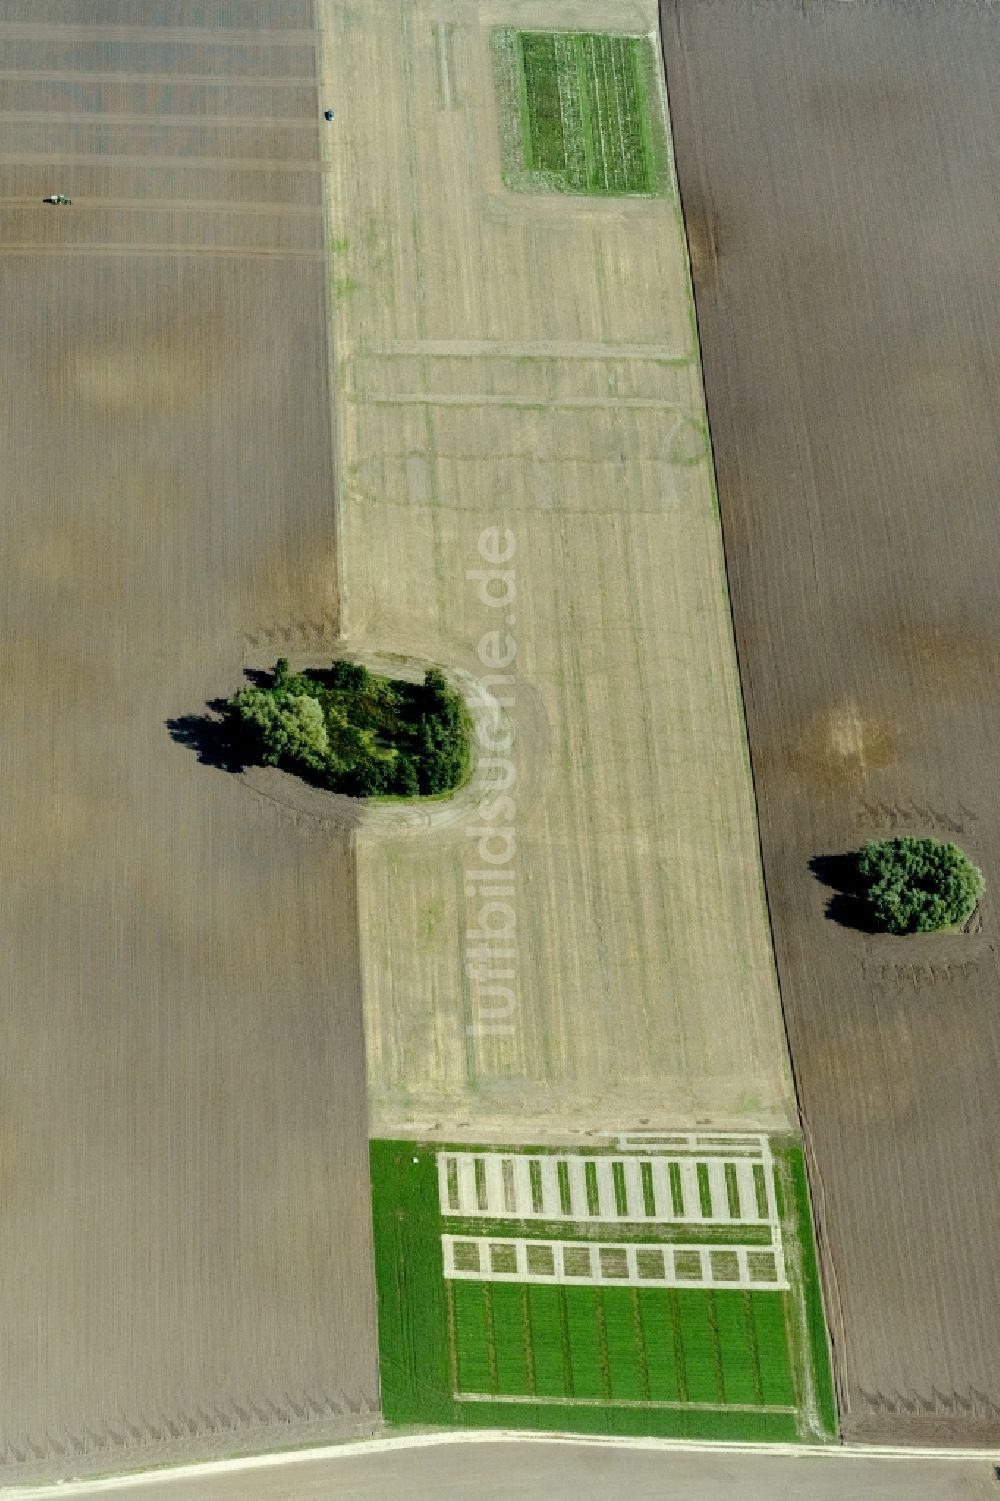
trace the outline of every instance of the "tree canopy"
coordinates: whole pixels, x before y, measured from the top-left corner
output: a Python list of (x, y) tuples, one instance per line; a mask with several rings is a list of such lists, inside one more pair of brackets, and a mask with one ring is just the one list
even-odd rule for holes
[(866, 843), (858, 858), (858, 871), (865, 898), (877, 927), (894, 934), (938, 931), (967, 921), (986, 887), (983, 874), (956, 845), (932, 839), (897, 838)]
[(278, 766), (332, 790), (360, 797), (383, 795), (407, 797), (445, 793), (460, 785), (469, 773), (471, 754), (471, 721), (463, 701), (439, 669), (429, 669), (420, 684), (375, 675), (359, 664), (338, 660), (328, 669), (292, 673), (286, 659), (279, 660), (269, 682), (241, 689), (227, 702), (235, 738), (249, 761)]

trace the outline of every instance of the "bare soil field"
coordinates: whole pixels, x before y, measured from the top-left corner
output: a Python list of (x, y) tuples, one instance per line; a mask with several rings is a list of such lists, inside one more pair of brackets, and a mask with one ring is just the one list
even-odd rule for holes
[[(791, 1086), (768, 932), (684, 246), (675, 194), (593, 198), (504, 187), (492, 28), (612, 29), (656, 40), (654, 5), (508, 0), (479, 5), (458, 0), (325, 0), (317, 8), (323, 30), (323, 97), (337, 112), (327, 134), (337, 388), (340, 593), (346, 641), (354, 650), (417, 656), (487, 678), (508, 719), (500, 735), (488, 721), (481, 751), (495, 760), (493, 795), (458, 819), (363, 823), (358, 836), (359, 888), (373, 1134), (507, 1139), (665, 1123), (782, 1129), (791, 1121)], [(662, 133), (662, 99), (655, 84), (651, 122)]]
[[(241, 5), (156, 0), (0, 1), (0, 344), (5, 354), (5, 445), (0, 554), (5, 713), (0, 731), (3, 1047), (0, 1062), (0, 1346), (3, 1352), (0, 1452), (4, 1473), (79, 1473), (194, 1448), (201, 1454), (372, 1427), (378, 1400), (354, 861), (346, 840), (303, 824), (196, 755), (183, 720), (237, 685), (251, 643), (305, 633), (329, 644), (338, 624), (313, 7), (298, 0)], [(71, 209), (40, 204), (54, 190), (73, 197)]]
[[(852, 1439), (994, 1442), (1000, 1437), (1000, 1301), (996, 1143), (1000, 1130), (1000, 1024), (995, 887), (1000, 875), (996, 478), (1000, 465), (1000, 296), (996, 275), (1000, 154), (1000, 12), (990, 4), (815, 0), (736, 5), (726, 0), (669, 0), (663, 11), (665, 49), (680, 180), (692, 251), (712, 427), (781, 985), (812, 1167), (845, 1434)], [(969, 933), (907, 940), (868, 936), (825, 915), (833, 891), (811, 876), (809, 860), (854, 849), (866, 838), (896, 832), (956, 839), (993, 884)]]

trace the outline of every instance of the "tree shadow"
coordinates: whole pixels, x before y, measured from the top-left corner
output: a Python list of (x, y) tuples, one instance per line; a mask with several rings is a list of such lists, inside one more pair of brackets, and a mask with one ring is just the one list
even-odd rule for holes
[(172, 740), (195, 751), (200, 763), (232, 773), (239, 773), (253, 761), (228, 712), (226, 699), (216, 699), (207, 704), (208, 714), (189, 714), (165, 721)]
[(846, 852), (841, 854), (816, 856), (809, 860), (809, 869), (818, 881), (833, 889), (834, 894), (828, 899), (825, 910), (827, 918), (843, 927), (871, 934), (882, 931), (875, 922), (864, 893), (864, 887), (858, 869), (858, 852)]

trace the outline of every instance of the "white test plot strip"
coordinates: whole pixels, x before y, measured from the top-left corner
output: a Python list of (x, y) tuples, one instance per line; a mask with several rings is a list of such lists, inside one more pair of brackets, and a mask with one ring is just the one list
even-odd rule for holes
[(635, 1135), (619, 1138), (620, 1154), (523, 1154), (464, 1150), (438, 1153), (439, 1199), (442, 1215), (496, 1219), (739, 1224), (777, 1227), (778, 1219), (773, 1180), (773, 1159), (767, 1138), (756, 1134), (703, 1136), (693, 1133), (655, 1136), (651, 1143)]
[(785, 1290), (788, 1286), (780, 1246), (685, 1245), (456, 1236), (448, 1234), (442, 1237), (443, 1266), (445, 1279), (572, 1285), (613, 1285), (643, 1287)]

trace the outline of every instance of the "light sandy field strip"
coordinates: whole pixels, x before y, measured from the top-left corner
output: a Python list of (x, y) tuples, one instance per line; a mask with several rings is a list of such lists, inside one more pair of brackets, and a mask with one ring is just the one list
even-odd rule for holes
[[(354, 869), (346, 839), (314, 837), (217, 767), (201, 764), (180, 723), (240, 681), (246, 634), (303, 613), (337, 627), (323, 266), (318, 262), (322, 225), (312, 6), (299, 0), (85, 0), (0, 0), (1, 99), (32, 115), (55, 109), (57, 124), (12, 124), (0, 140), (0, 312), (5, 440), (0, 517), (0, 633), (5, 706), (0, 727), (0, 992), (3, 1020), (0, 1080), (0, 1474), (76, 1474), (372, 1428), (378, 1398)], [(267, 116), (286, 123), (224, 132), (227, 166), (215, 167), (223, 127), (190, 122), (197, 109), (244, 118), (273, 71), (297, 80), (267, 89)], [(295, 36), (291, 45), (226, 41), (236, 17)], [(227, 73), (226, 85), (165, 84), (174, 71)], [(143, 117), (101, 135), (103, 110)], [(39, 200), (56, 189), (74, 198), (72, 209), (45, 208)], [(293, 150), (297, 172), (257, 168)]]
[[(653, 6), (494, 0), (321, 0), (323, 95), (337, 115), (326, 133), (338, 413), (341, 621), (353, 647), (415, 655), (483, 673), (476, 645), (492, 631), (495, 652), (517, 652), (503, 693), (516, 736), (513, 773), (495, 769), (514, 804), (392, 836), (363, 831), (357, 848), (373, 1131), (514, 1131), (528, 1119), (537, 1130), (681, 1124), (781, 1127), (789, 1122), (791, 1093), (760, 879), (753, 810), (681, 230), (674, 197), (597, 199), (526, 195), (502, 188), (489, 28), (509, 24), (654, 32)], [(485, 602), (468, 571), (485, 568), (479, 541), (488, 527), (511, 533), (514, 598), (502, 609)], [(491, 870), (493, 898), (516, 913), (509, 943), (480, 935)]]

